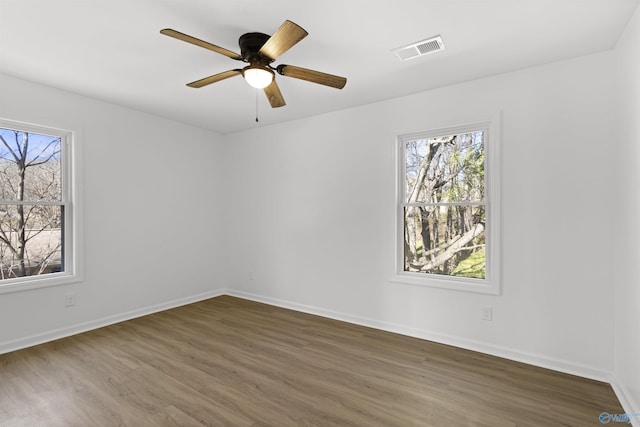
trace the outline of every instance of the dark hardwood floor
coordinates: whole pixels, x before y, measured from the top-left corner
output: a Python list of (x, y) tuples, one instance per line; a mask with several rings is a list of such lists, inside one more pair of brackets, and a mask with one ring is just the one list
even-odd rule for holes
[(598, 426), (600, 412), (624, 413), (610, 385), (478, 353), (235, 298), (223, 296), (0, 356), (0, 426), (191, 426), (212, 425), (239, 426), (549, 426)]

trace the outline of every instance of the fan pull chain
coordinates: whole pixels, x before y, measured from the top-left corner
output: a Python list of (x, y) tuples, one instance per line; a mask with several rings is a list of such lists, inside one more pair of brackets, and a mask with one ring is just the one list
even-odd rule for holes
[(259, 122), (258, 113), (258, 94), (259, 90), (256, 90), (256, 116), (255, 120), (257, 124)]

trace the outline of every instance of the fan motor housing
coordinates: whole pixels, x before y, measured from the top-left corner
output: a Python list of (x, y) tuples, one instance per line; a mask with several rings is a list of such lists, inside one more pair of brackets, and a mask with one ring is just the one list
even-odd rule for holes
[(242, 35), (239, 39), (239, 46), (241, 51), (241, 55), (244, 60), (250, 63), (267, 61), (267, 64), (274, 61), (258, 53), (260, 49), (270, 37), (269, 35), (256, 32), (253, 33), (247, 33)]

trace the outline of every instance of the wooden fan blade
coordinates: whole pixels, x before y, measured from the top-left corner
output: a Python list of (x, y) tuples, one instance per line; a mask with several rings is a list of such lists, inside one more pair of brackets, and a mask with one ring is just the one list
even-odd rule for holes
[(272, 108), (276, 108), (284, 106), (286, 104), (278, 85), (274, 79), (271, 84), (263, 89), (270, 103)]
[(277, 67), (278, 73), (285, 76), (300, 79), (319, 84), (336, 88), (341, 89), (346, 85), (347, 79), (343, 77), (333, 75), (317, 71), (294, 66), (288, 65), (281, 65)]
[(187, 86), (195, 88), (199, 88), (237, 75), (242, 74), (242, 70), (238, 69), (234, 69), (220, 73), (198, 80), (191, 83), (187, 84)]
[(288, 50), (302, 39), (308, 35), (307, 31), (293, 22), (286, 20), (279, 28), (264, 44), (260, 49), (259, 53), (273, 60)]
[(229, 50), (204, 41), (172, 29), (163, 29), (159, 33), (169, 36), (204, 48), (226, 56), (232, 59), (238, 60), (242, 60), (241, 55)]

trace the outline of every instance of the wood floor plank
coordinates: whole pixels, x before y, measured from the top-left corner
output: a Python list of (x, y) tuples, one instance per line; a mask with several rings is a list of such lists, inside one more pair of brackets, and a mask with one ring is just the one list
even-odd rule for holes
[(0, 426), (194, 426), (198, 425), (265, 426), (574, 426), (599, 426), (599, 413), (624, 413), (610, 385), (457, 348), (227, 296), (223, 296), (0, 356)]

